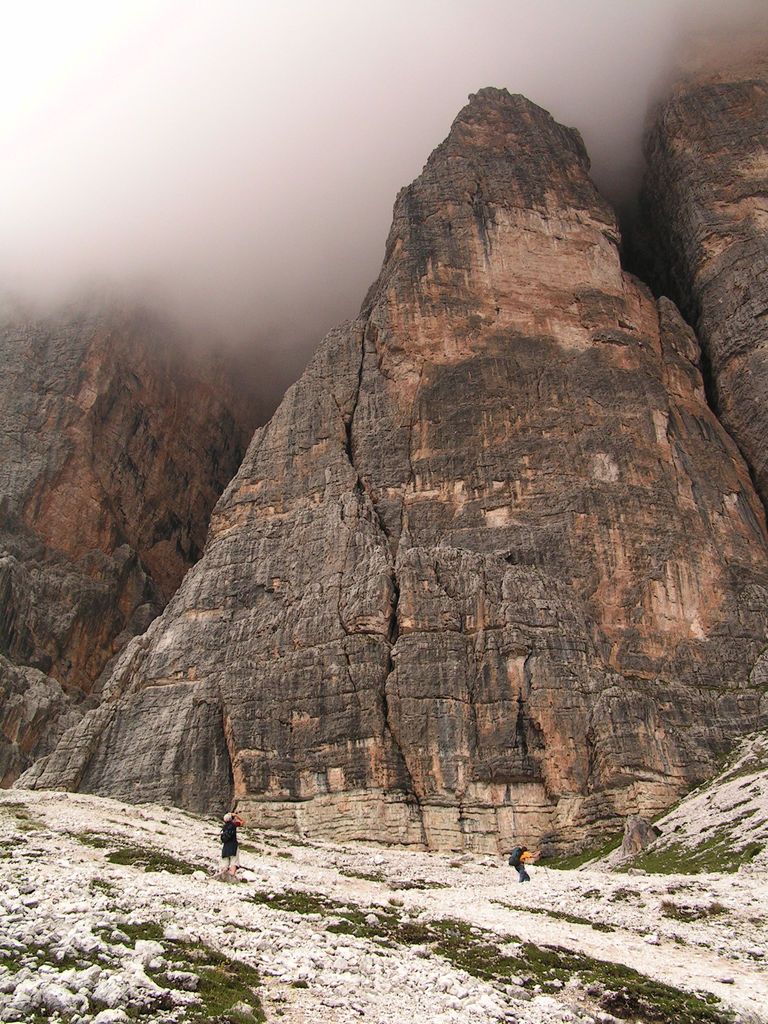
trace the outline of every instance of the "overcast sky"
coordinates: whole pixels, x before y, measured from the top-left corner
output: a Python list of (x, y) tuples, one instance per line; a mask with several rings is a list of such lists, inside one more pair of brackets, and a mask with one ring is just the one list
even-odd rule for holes
[(160, 290), (201, 324), (253, 337), (254, 343), (306, 355), (330, 326), (356, 313), (366, 289), (378, 273), (396, 191), (415, 177), (471, 92), (489, 84), (522, 93), (583, 133), (598, 183), (615, 196), (636, 177), (642, 122), (649, 100), (670, 68), (680, 35), (699, 28), (724, 6), (720, 30), (725, 38), (747, 12), (766, 11), (762, 0), (282, 0), (4, 0), (0, 50), (0, 286), (47, 296), (101, 280)]

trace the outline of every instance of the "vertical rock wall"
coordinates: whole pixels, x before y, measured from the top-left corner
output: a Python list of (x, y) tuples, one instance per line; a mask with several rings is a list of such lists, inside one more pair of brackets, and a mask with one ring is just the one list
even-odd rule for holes
[(191, 349), (146, 313), (80, 310), (45, 318), (9, 317), (0, 329), (0, 774), (6, 785), (38, 755), (49, 751), (64, 728), (74, 722), (90, 702), (104, 665), (134, 636), (145, 631), (203, 549), (211, 508), (239, 463), (253, 424), (253, 412), (222, 364)]
[(651, 261), (659, 286), (679, 302), (697, 331), (706, 357), (713, 404), (721, 421), (736, 440), (749, 465), (764, 505), (768, 503), (768, 225), (768, 59), (755, 58), (751, 64), (723, 74), (690, 76), (679, 83), (669, 99), (660, 104), (650, 122), (646, 140), (647, 173), (643, 193), (643, 215), (651, 241)]
[[(632, 812), (653, 814), (708, 771), (735, 735), (766, 719), (756, 672), (766, 645), (768, 562), (764, 516), (741, 454), (706, 405), (696, 338), (669, 301), (661, 301), (620, 269), (615, 218), (592, 185), (582, 139), (525, 98), (487, 89), (472, 98), (415, 182), (398, 195), (383, 268), (356, 321), (331, 332), (267, 426), (258, 431), (238, 472), (214, 510), (206, 551), (160, 618), (122, 653), (105, 688), (105, 701), (25, 776), (25, 785), (72, 787), (132, 799), (170, 800), (208, 810), (233, 798), (253, 822), (346, 837), (492, 851), (516, 838), (569, 842)], [(200, 773), (200, 750), (211, 751), (209, 771)]]

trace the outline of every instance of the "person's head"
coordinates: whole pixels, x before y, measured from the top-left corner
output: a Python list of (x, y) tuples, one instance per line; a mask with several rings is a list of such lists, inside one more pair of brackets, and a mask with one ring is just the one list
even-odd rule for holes
[(225, 814), (223, 819), (225, 823), (231, 822), (233, 817), (234, 816), (230, 813), (226, 813), (228, 814)]

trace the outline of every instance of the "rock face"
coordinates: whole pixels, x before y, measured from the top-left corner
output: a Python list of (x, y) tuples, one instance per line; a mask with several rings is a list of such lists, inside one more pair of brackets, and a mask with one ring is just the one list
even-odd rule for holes
[(621, 849), (621, 855), (625, 857), (631, 857), (649, 846), (658, 837), (659, 832), (648, 819), (635, 815), (629, 815), (625, 823), (624, 834)]
[(684, 80), (654, 114), (645, 140), (648, 168), (643, 195), (643, 213), (651, 235), (652, 263), (661, 286), (674, 296), (696, 328), (709, 368), (712, 401), (720, 419), (736, 440), (749, 465), (763, 503), (768, 505), (768, 203), (768, 59), (754, 59), (750, 66), (714, 76), (698, 74)]
[(69, 788), (209, 810), (236, 800), (251, 822), (342, 837), (494, 851), (516, 840), (567, 842), (634, 813), (653, 814), (706, 773), (734, 736), (765, 720), (759, 668), (765, 650), (768, 561), (764, 516), (746, 465), (705, 402), (696, 338), (673, 306), (621, 271), (614, 215), (593, 187), (581, 138), (524, 98), (489, 88), (472, 97), (415, 182), (398, 195), (383, 268), (356, 321), (331, 332), (267, 426), (257, 432), (241, 467), (214, 510), (205, 556), (190, 571), (162, 616), (124, 649), (105, 687), (105, 701), (25, 776), (24, 785)]
[(145, 313), (100, 312), (62, 314), (48, 319), (10, 318), (0, 330), (0, 777), (7, 784), (38, 755), (51, 749), (63, 729), (79, 716), (74, 706), (92, 692), (107, 661), (133, 636), (144, 631), (179, 584), (184, 573), (202, 552), (211, 508), (240, 461), (254, 423), (245, 398), (213, 359), (187, 351)]

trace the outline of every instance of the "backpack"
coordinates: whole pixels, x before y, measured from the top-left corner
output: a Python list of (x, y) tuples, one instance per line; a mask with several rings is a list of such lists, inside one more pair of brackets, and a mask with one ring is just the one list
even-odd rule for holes
[(231, 841), (235, 838), (236, 832), (235, 826), (230, 821), (223, 826), (220, 835), (220, 839), (223, 844)]
[(520, 859), (524, 851), (524, 848), (520, 846), (515, 846), (512, 850), (509, 856), (509, 865), (518, 868), (520, 864)]

